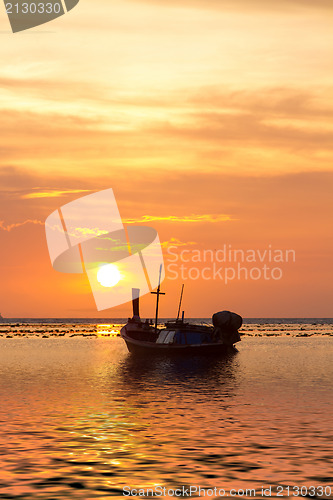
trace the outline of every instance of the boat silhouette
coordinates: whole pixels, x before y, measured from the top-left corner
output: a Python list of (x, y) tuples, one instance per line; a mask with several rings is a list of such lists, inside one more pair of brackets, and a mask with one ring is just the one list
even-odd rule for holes
[(127, 346), (129, 352), (138, 355), (165, 355), (169, 356), (178, 355), (192, 356), (197, 355), (222, 355), (237, 351), (234, 345), (241, 340), (238, 330), (242, 324), (242, 318), (238, 314), (227, 311), (223, 311), (213, 314), (213, 326), (195, 324), (185, 321), (183, 312), (180, 320), (179, 316), (184, 286), (182, 286), (177, 318), (175, 320), (166, 322), (162, 327), (158, 327), (158, 318), (159, 296), (165, 294), (160, 289), (160, 283), (156, 292), (150, 292), (156, 295), (156, 305), (155, 324), (150, 320), (141, 321), (139, 310), (139, 301), (140, 289), (132, 288), (133, 317), (122, 327), (120, 333)]

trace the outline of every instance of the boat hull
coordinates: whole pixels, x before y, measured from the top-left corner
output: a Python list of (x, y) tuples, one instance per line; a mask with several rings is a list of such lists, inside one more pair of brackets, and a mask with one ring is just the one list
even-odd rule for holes
[(123, 335), (125, 342), (130, 353), (137, 355), (144, 356), (186, 356), (190, 357), (197, 356), (221, 356), (232, 353), (237, 352), (237, 349), (232, 345), (227, 345), (220, 343), (202, 344), (198, 345), (194, 344), (190, 345), (175, 345), (157, 344), (153, 342), (147, 342), (135, 340)]

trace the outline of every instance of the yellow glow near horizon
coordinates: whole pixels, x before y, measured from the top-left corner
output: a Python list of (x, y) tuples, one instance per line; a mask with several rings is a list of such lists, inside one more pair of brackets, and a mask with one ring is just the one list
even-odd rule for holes
[(112, 264), (108, 264), (101, 266), (97, 273), (97, 279), (100, 284), (105, 287), (112, 287), (116, 285), (120, 280), (121, 278), (121, 274), (119, 270), (116, 265)]

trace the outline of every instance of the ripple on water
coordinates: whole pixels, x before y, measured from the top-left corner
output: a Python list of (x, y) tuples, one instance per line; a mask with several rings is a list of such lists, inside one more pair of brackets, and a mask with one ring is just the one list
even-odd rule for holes
[(332, 484), (333, 457), (331, 424), (332, 404), (332, 347), (330, 338), (260, 337), (244, 338), (236, 355), (219, 360), (137, 360), (129, 357), (121, 339), (112, 337), (87, 339), (82, 336), (68, 337), (40, 339), (0, 339), (0, 378), (1, 382), (0, 435), (1, 498), (54, 499), (123, 497), (122, 486), (143, 487), (156, 483), (170, 487), (199, 484), (203, 487), (258, 487), (264, 484)]

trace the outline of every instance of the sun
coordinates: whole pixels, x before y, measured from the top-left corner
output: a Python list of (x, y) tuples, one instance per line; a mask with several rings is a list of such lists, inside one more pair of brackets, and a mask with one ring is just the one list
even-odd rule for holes
[(115, 264), (106, 264), (99, 268), (98, 272), (97, 273), (97, 279), (100, 284), (105, 287), (112, 287), (114, 286), (120, 281), (121, 277), (120, 271), (118, 269)]

